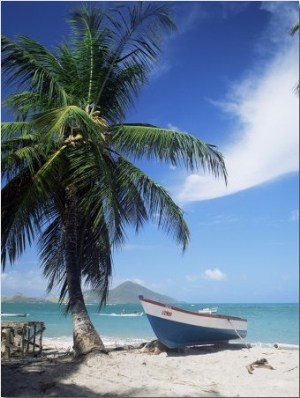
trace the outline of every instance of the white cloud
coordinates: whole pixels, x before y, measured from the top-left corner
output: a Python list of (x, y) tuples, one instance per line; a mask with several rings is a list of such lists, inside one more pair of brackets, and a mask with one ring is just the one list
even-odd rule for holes
[(213, 217), (210, 221), (206, 222), (200, 222), (200, 225), (209, 225), (226, 224), (230, 224), (234, 223), (238, 221), (238, 219), (236, 216), (228, 214), (229, 215), (217, 215)]
[(222, 15), (222, 17), (226, 19), (227, 18), (233, 15), (236, 15), (243, 12), (249, 7), (249, 3), (248, 2), (240, 1), (221, 1), (220, 4)]
[(210, 15), (205, 6), (201, 2), (193, 1), (195, 2), (190, 2), (188, 8), (184, 2), (176, 4), (178, 17), (178, 21), (176, 21), (177, 27), (178, 25), (178, 30), (177, 35), (182, 35), (187, 32), (195, 29), (197, 24), (202, 20), (208, 18)]
[(291, 221), (298, 221), (299, 219), (299, 211), (298, 209), (293, 211), (292, 211), (291, 215), (289, 219)]
[(225, 274), (217, 268), (213, 270), (206, 270), (204, 274), (205, 279), (220, 280), (222, 280), (226, 279), (226, 274)]
[(28, 271), (25, 273), (21, 273), (15, 270), (1, 274), (1, 291), (2, 295), (9, 295), (14, 294), (19, 292), (28, 295), (38, 296), (39, 295), (46, 295), (47, 283), (45, 279), (40, 272), (34, 271)]
[(213, 269), (215, 270), (211, 270), (209, 269), (205, 270), (203, 274), (191, 275), (186, 275), (186, 279), (190, 282), (195, 282), (201, 279), (218, 280), (223, 280), (227, 278), (226, 274), (221, 271), (217, 268)]
[(183, 131), (181, 130), (176, 126), (171, 123), (168, 123), (167, 128), (174, 131)]
[(216, 103), (222, 110), (232, 117), (236, 127), (226, 147), (218, 149), (224, 154), (229, 182), (227, 188), (222, 180), (216, 180), (213, 176), (200, 174), (189, 175), (174, 191), (178, 202), (199, 201), (228, 195), (257, 186), (285, 175), (299, 170), (299, 97), (295, 93), (294, 88), (299, 76), (299, 55), (298, 40), (284, 32), (281, 45), (277, 45), (277, 54), (273, 55), (263, 66), (257, 64), (252, 72), (240, 82), (234, 84), (226, 100)]
[(152, 83), (156, 81), (162, 77), (164, 75), (171, 69), (171, 65), (169, 64), (167, 60), (163, 59), (158, 65), (153, 66), (153, 70), (151, 72), (149, 77), (149, 81)]

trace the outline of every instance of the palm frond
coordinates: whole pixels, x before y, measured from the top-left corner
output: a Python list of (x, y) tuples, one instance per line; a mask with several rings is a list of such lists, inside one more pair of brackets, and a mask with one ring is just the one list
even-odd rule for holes
[(222, 154), (218, 151), (214, 145), (208, 144), (200, 140), (189, 134), (155, 127), (148, 124), (124, 124), (120, 125), (112, 126), (108, 133), (112, 144), (119, 152), (138, 160), (144, 157), (150, 160), (154, 158), (162, 161), (169, 162), (174, 166), (183, 166), (192, 171), (200, 168), (213, 174), (218, 178), (221, 176), (227, 184), (227, 173), (224, 160)]
[[(118, 163), (118, 168), (116, 173), (118, 176), (118, 186), (120, 186), (127, 196), (124, 202), (124, 208), (126, 211), (127, 217), (130, 222), (137, 220), (141, 223), (149, 219), (161, 229), (177, 241), (182, 246), (183, 252), (186, 249), (190, 236), (189, 230), (183, 216), (183, 211), (175, 203), (167, 191), (160, 185), (154, 181), (142, 171), (124, 158), (120, 156)], [(137, 199), (137, 203), (143, 203), (142, 207), (135, 206), (135, 213), (142, 211), (142, 217), (136, 217), (132, 219), (132, 214), (130, 202)], [(147, 217), (144, 216), (145, 209), (147, 209)]]
[(113, 246), (117, 246), (123, 244), (126, 237), (125, 232), (126, 226), (130, 224), (134, 226), (137, 231), (150, 219), (163, 230), (173, 237), (185, 250), (189, 239), (189, 232), (181, 210), (173, 201), (165, 189), (156, 183), (130, 162), (119, 155), (115, 160), (110, 159), (109, 167), (105, 168), (106, 172), (104, 174), (102, 164), (95, 168), (97, 156), (90, 150), (89, 155), (89, 160), (81, 166), (78, 157), (74, 174), (77, 175), (76, 184), (83, 193), (79, 205), (93, 224), (93, 229), (101, 225), (105, 228), (100, 230), (102, 234), (109, 230), (109, 240)]
[[(295, 33), (299, 31), (299, 21), (295, 23), (290, 30), (289, 34), (293, 36), (295, 35)], [(299, 95), (299, 80), (295, 87), (294, 91)]]
[(59, 69), (60, 65), (54, 55), (39, 43), (29, 37), (20, 35), (18, 43), (2, 36), (2, 68), (7, 84), (13, 84), (17, 89), (22, 88), (40, 94), (43, 98), (48, 97), (50, 102), (55, 98), (59, 103), (68, 104), (68, 94), (55, 78), (55, 73), (51, 73), (51, 69)]
[(43, 268), (43, 273), (48, 282), (47, 290), (49, 294), (55, 285), (55, 287), (64, 285), (66, 276), (65, 271), (64, 242), (64, 238), (62, 226), (61, 222), (59, 217), (56, 217), (47, 227), (43, 232), (39, 239), (38, 244), (38, 250), (41, 267)]
[(7, 99), (3, 101), (3, 105), (11, 112), (16, 116), (16, 121), (23, 121), (27, 120), (33, 114), (41, 109), (45, 110), (52, 105), (48, 97), (44, 97), (34, 92), (23, 91), (23, 92), (10, 95)]
[[(73, 27), (77, 33), (76, 39), (81, 38), (81, 42), (84, 37), (91, 42), (89, 43), (90, 53), (87, 58), (90, 62), (90, 81), (97, 82), (93, 75), (94, 67), (97, 59), (101, 59), (102, 64), (101, 75), (101, 79), (96, 83), (97, 89), (97, 93), (93, 100), (93, 111), (104, 103), (102, 97), (109, 88), (115, 69), (124, 70), (134, 65), (139, 65), (139, 78), (142, 70), (143, 74), (142, 80), (136, 79), (135, 84), (137, 88), (134, 93), (139, 92), (138, 88), (146, 81), (146, 75), (150, 70), (152, 65), (158, 60), (159, 46), (161, 39), (161, 34), (175, 30), (175, 25), (169, 15), (167, 5), (160, 5), (148, 3), (147, 7), (141, 1), (132, 7), (117, 7), (111, 10), (109, 14), (95, 8), (88, 13), (85, 8), (75, 12), (72, 18)], [(101, 44), (101, 51), (102, 57), (95, 57), (94, 48), (94, 43)], [(111, 25), (106, 24), (104, 28), (100, 29), (101, 25), (105, 18)], [(115, 12), (115, 16), (111, 15)], [(119, 107), (119, 111), (123, 108)]]
[(299, 32), (299, 21), (295, 23), (290, 30), (290, 35), (294, 35), (298, 30)]
[(1, 226), (2, 232), (1, 240), (2, 246), (2, 264), (4, 269), (8, 258), (11, 264), (31, 245), (36, 235), (40, 234), (42, 219), (50, 216), (47, 210), (47, 193), (42, 196), (38, 194), (36, 185), (33, 182), (28, 171), (25, 170), (21, 173), (2, 188)]

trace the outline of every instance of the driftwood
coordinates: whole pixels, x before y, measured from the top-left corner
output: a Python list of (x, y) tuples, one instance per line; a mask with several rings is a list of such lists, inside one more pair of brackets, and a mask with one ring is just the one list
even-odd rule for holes
[(252, 374), (255, 368), (264, 368), (268, 369), (275, 370), (270, 364), (269, 366), (267, 359), (263, 358), (258, 360), (257, 360), (249, 365), (246, 366), (247, 369), (250, 374)]

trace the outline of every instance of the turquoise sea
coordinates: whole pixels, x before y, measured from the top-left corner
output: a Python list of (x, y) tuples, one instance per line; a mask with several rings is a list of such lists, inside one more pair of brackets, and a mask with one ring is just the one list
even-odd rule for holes
[[(201, 303), (174, 304), (178, 307), (197, 312), (199, 308), (218, 306), (218, 314), (237, 316), (248, 319), (248, 332), (244, 341), (253, 344), (286, 344), (299, 345), (299, 303), (271, 304), (237, 304)], [(156, 337), (149, 323), (146, 315), (134, 317), (125, 317), (120, 315), (124, 309), (128, 314), (135, 311), (140, 312), (144, 310), (140, 304), (115, 304), (104, 307), (99, 313), (97, 304), (87, 306), (93, 324), (100, 335), (105, 345), (130, 345), (150, 341)], [(34, 302), (36, 303), (1, 303), (1, 313), (28, 313), (27, 318), (15, 318), (1, 317), (2, 321), (8, 320), (31, 321), (44, 321), (46, 328), (43, 337), (43, 341), (62, 342), (72, 344), (72, 324), (70, 316), (65, 317), (62, 311), (64, 307), (53, 303)]]

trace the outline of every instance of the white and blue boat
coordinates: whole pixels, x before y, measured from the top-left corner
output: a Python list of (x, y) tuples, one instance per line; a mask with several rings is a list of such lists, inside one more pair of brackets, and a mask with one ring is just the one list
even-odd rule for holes
[(198, 313), (206, 313), (210, 314), (215, 313), (218, 311), (218, 307), (206, 307), (208, 308), (203, 308), (198, 310)]
[(125, 311), (124, 309), (121, 313), (121, 316), (127, 316), (131, 317), (142, 316), (143, 314), (143, 312), (137, 312), (137, 311), (130, 313), (125, 312)]
[(1, 311), (1, 317), (27, 317), (29, 314), (26, 313), (22, 314), (6, 313), (2, 313)]
[(220, 342), (227, 342), (234, 339), (243, 339), (247, 333), (247, 319), (231, 316), (194, 312), (186, 310), (145, 298), (139, 294), (139, 299), (147, 316), (153, 330), (158, 340), (170, 348), (175, 348), (189, 346), (208, 344), (212, 344)]

